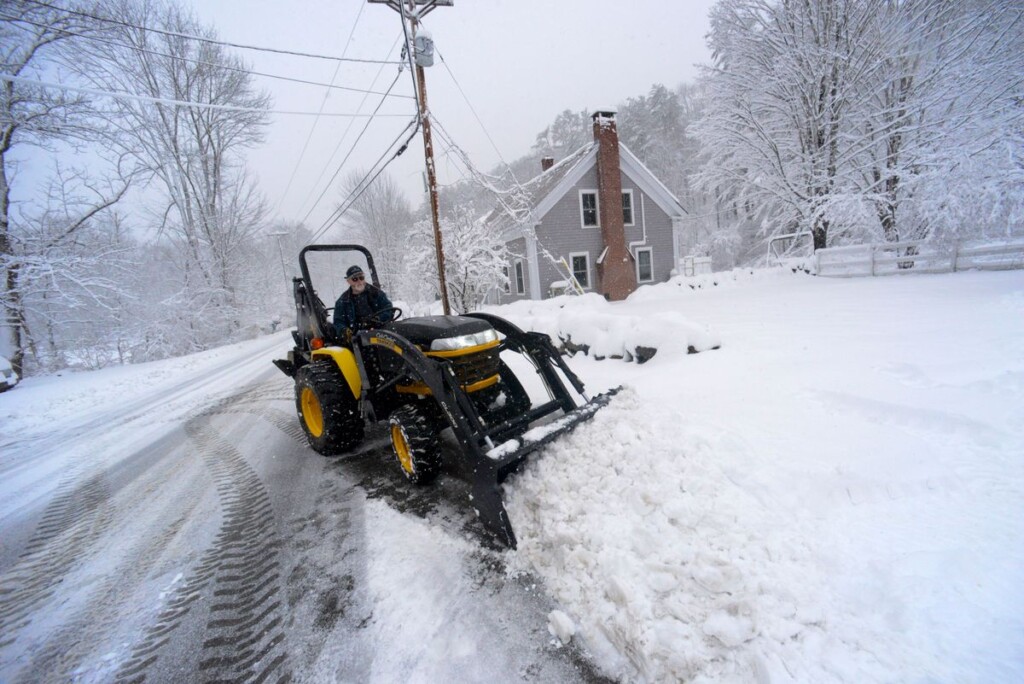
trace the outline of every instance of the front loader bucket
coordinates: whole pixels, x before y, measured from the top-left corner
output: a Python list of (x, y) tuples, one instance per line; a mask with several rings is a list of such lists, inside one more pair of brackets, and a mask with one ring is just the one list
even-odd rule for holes
[(472, 481), (471, 503), (485, 528), (510, 548), (516, 548), (516, 538), (503, 503), (500, 484), (532, 453), (552, 442), (594, 416), (596, 412), (608, 404), (611, 399), (622, 387), (617, 387), (595, 397), (582, 406), (549, 423), (536, 427), (485, 452), (487, 458), (474, 469)]

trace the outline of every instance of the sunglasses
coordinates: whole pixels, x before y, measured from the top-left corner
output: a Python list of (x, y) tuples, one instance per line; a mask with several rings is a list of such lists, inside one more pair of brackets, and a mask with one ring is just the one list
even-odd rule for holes
[(360, 282), (365, 280), (365, 277), (362, 275), (357, 275), (350, 277), (348, 280), (351, 282)]

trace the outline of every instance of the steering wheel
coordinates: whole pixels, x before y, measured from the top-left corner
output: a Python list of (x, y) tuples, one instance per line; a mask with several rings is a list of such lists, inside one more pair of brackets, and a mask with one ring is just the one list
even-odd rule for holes
[[(391, 307), (373, 313), (367, 320), (371, 323), (379, 326), (398, 319), (403, 313), (401, 308), (397, 307)], [(383, 320), (383, 317), (390, 314), (390, 318), (387, 320)]]

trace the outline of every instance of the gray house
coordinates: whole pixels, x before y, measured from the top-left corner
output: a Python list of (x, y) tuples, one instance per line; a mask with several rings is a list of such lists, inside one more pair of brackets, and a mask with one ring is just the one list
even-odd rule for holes
[(525, 206), (517, 208), (513, 217), (508, 210), (495, 209), (485, 220), (493, 223), (514, 257), (508, 267), (510, 285), (495, 298), (503, 303), (520, 299), (542, 299), (561, 290), (572, 275), (584, 290), (597, 292), (612, 300), (622, 300), (642, 284), (666, 281), (675, 267), (684, 244), (683, 225), (684, 209), (670, 191), (618, 140), (614, 111), (605, 109), (592, 114), (595, 139), (556, 164), (552, 158), (544, 158), (540, 175), (523, 185)]

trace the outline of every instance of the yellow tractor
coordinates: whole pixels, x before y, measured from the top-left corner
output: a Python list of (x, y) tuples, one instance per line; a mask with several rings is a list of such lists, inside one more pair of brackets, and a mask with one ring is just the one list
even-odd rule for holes
[[(460, 447), (460, 470), (470, 480), (472, 505), (487, 530), (511, 548), (517, 543), (501, 498), (500, 484), (533, 452), (588, 419), (614, 395), (617, 388), (588, 400), (583, 384), (567, 365), (546, 334), (523, 331), (506, 319), (482, 313), (402, 318), (400, 309), (378, 312), (380, 320), (346, 340), (339, 339), (330, 321), (330, 313), (317, 294), (311, 273), (317, 273), (318, 284), (340, 281), (346, 265), (359, 263), (374, 285), (380, 284), (371, 253), (360, 245), (311, 245), (300, 251), (301, 276), (293, 280), (297, 317), (294, 349), (274, 364), (294, 379), (297, 415), (312, 448), (325, 455), (339, 454), (357, 446), (363, 440), (365, 423), (387, 422), (396, 461), (410, 483), (424, 485), (436, 479), (441, 467), (440, 433), (450, 427)], [(536, 371), (547, 390), (549, 400), (534, 406), (519, 379), (502, 358), (504, 351), (522, 355)]]

